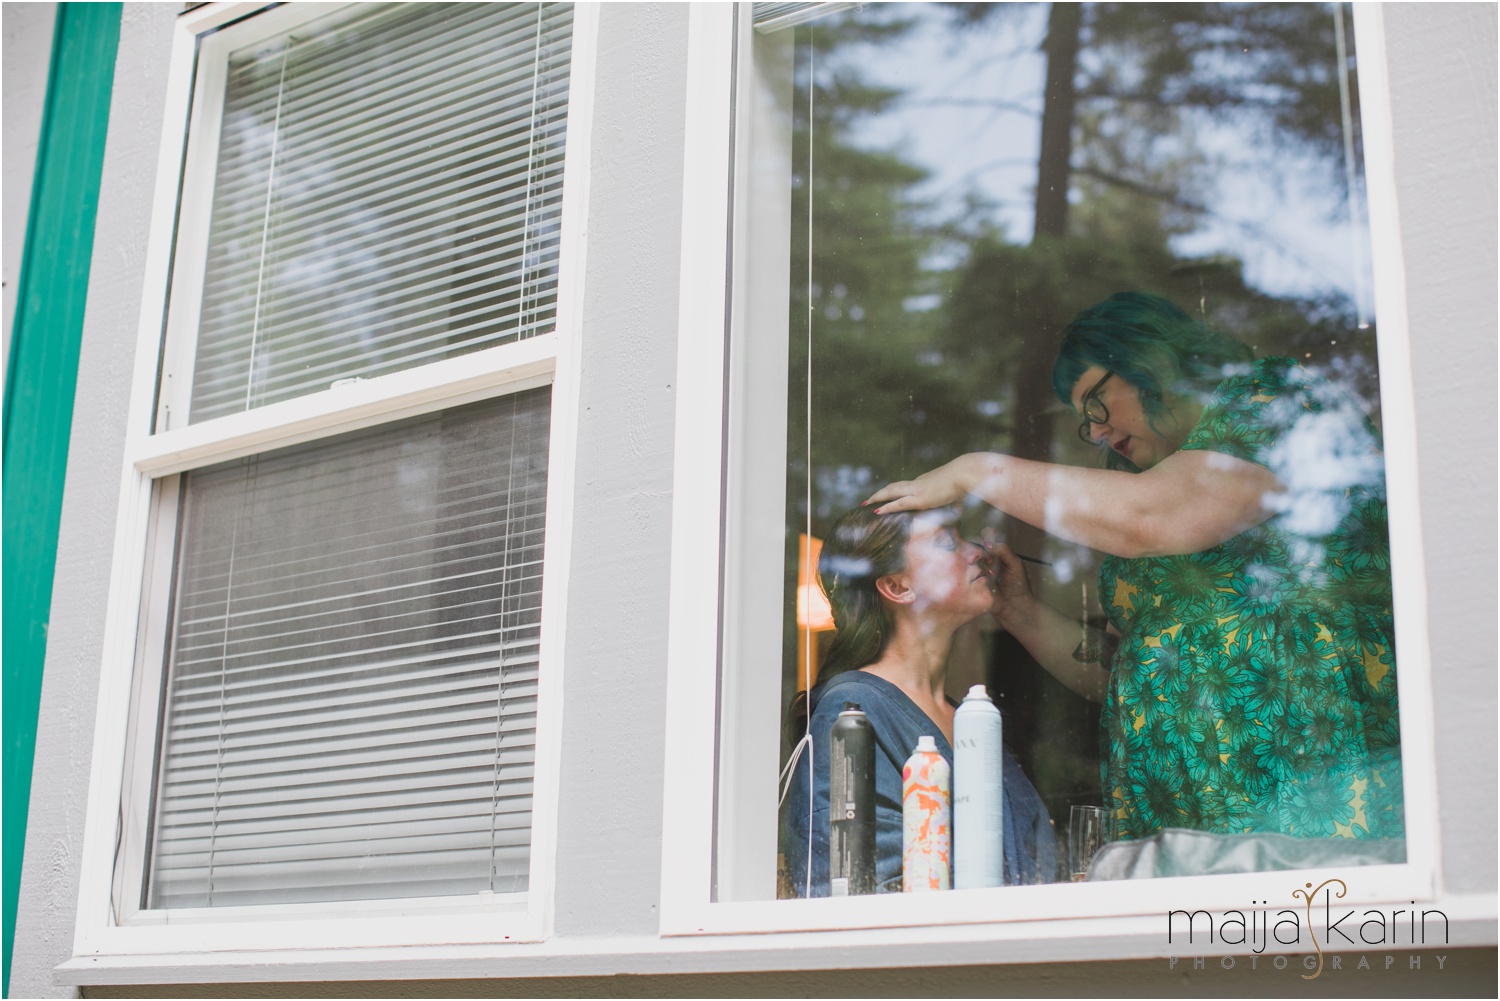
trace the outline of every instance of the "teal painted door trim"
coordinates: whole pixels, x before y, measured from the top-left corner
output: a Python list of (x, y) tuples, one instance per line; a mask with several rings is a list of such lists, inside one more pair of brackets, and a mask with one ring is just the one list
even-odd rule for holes
[(8, 992), (61, 508), (81, 338), (122, 5), (118, 3), (60, 3), (58, 11), (22, 265), (19, 276), (4, 399), (3, 482), (3, 980)]

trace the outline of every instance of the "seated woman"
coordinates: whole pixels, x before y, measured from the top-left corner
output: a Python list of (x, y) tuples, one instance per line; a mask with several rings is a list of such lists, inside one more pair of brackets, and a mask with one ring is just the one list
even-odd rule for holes
[[(858, 703), (871, 722), (876, 740), (876, 880), (879, 893), (902, 890), (902, 769), (921, 735), (931, 735), (951, 768), (955, 703), (945, 697), (946, 663), (957, 628), (990, 612), (994, 602), (981, 548), (957, 537), (949, 510), (879, 516), (866, 509), (856, 509), (837, 519), (824, 543), (818, 572), (837, 630), (810, 698), (813, 776), (811, 792), (807, 754), (802, 755), (794, 768), (786, 802), (785, 857), (796, 894), (826, 897), (830, 891), (828, 854), (830, 729), (846, 701)], [(1057, 878), (1057, 844), (1045, 806), (1015, 759), (1006, 750), (1003, 767), (1005, 881), (1009, 884), (1047, 882)]]

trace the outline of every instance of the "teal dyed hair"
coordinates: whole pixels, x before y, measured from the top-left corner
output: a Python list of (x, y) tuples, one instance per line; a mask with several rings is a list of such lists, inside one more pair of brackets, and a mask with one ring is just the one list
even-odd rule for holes
[(1053, 388), (1060, 401), (1071, 405), (1071, 392), (1086, 369), (1094, 365), (1115, 373), (1138, 389), (1144, 413), (1154, 429), (1157, 421), (1169, 416), (1173, 397), (1194, 397), (1205, 403), (1215, 386), (1226, 377), (1244, 369), (1255, 359), (1249, 347), (1215, 331), (1165, 298), (1141, 292), (1119, 292), (1081, 312), (1068, 324), (1053, 371)]

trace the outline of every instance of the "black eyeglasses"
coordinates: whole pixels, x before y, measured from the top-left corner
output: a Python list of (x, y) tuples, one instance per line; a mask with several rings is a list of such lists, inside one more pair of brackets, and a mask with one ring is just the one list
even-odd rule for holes
[(1109, 371), (1086, 392), (1082, 399), (1082, 407), (1084, 418), (1078, 429), (1078, 436), (1084, 443), (1092, 445), (1096, 443), (1091, 433), (1091, 426), (1095, 424), (1103, 424), (1109, 421), (1109, 410), (1098, 395), (1102, 387), (1116, 373)]

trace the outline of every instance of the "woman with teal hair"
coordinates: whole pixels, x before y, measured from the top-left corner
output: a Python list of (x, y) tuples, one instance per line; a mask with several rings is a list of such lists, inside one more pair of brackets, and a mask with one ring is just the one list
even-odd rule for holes
[(1391, 838), (1404, 836), (1384, 470), (1378, 434), (1350, 394), (1288, 358), (1261, 358), (1160, 297), (1126, 291), (1084, 310), (1067, 328), (1053, 374), (1054, 391), (1081, 417), (1078, 434), (1104, 451), (1106, 469), (1065, 466), (992, 453), (970, 453), (912, 480), (889, 484), (866, 501), (884, 512), (941, 507), (970, 495), (1047, 532), (1105, 553), (1098, 585), (1110, 630), (1079, 643), (1080, 624), (1034, 596), (1018, 559), (1003, 545), (992, 549), (1001, 596), (997, 618), (1047, 670), (1075, 691), (1102, 703), (1103, 791), (1123, 838), (1144, 837), (1169, 827), (1227, 833), (1276, 832), (1303, 837)]

